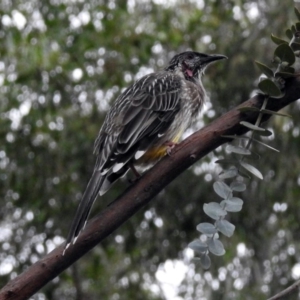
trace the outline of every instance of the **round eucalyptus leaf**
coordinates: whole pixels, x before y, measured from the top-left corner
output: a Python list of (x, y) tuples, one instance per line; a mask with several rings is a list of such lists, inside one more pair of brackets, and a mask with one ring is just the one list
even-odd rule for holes
[(203, 209), (206, 214), (207, 215), (213, 219), (217, 220), (221, 217), (225, 216), (227, 213), (221, 206), (219, 203), (213, 202), (209, 202), (211, 203), (206, 203), (203, 205)]
[(216, 194), (220, 196), (221, 198), (226, 199), (232, 196), (232, 191), (230, 187), (225, 183), (222, 181), (216, 181), (213, 185), (214, 190)]
[(241, 211), (243, 204), (243, 200), (242, 200), (238, 198), (234, 199), (233, 198), (229, 200), (224, 200), (224, 204), (221, 201), (222, 206), (224, 205), (224, 209), (229, 212), (237, 212)]
[(257, 61), (255, 61), (256, 64), (262, 73), (266, 75), (268, 77), (274, 77), (274, 73), (272, 69), (271, 69), (267, 66)]
[(198, 231), (207, 235), (214, 234), (218, 231), (217, 230), (215, 226), (215, 225), (212, 224), (207, 222), (203, 222), (203, 223), (198, 224), (196, 228)]
[(253, 166), (243, 161), (242, 162), (241, 160), (240, 165), (249, 172), (251, 173), (258, 178), (262, 180), (263, 178), (263, 176), (259, 170)]
[(285, 31), (287, 37), (291, 40), (293, 37), (293, 33), (291, 29), (287, 29), (286, 32)]
[(233, 234), (235, 229), (235, 225), (234, 225), (228, 221), (223, 219), (224, 220), (219, 220), (216, 222), (216, 226), (219, 231), (223, 234), (228, 237), (231, 237)]
[(288, 42), (280, 38), (275, 36), (276, 35), (271, 34), (271, 38), (274, 43), (278, 45), (283, 44), (288, 44)]
[(282, 62), (286, 62), (290, 65), (294, 64), (295, 60), (295, 55), (291, 47), (287, 44), (280, 44), (275, 50), (274, 55), (278, 57), (279, 57)]
[(262, 132), (266, 130), (267, 129), (262, 128), (251, 123), (246, 121), (241, 121), (240, 124), (252, 130), (258, 131), (262, 131)]
[(200, 262), (201, 266), (205, 269), (208, 269), (210, 267), (211, 263), (211, 261), (209, 256), (206, 252), (204, 255), (203, 253), (200, 257)]
[(219, 175), (219, 178), (223, 180), (226, 179), (236, 177), (238, 173), (238, 170), (234, 167), (235, 168), (231, 168), (225, 171)]
[(226, 148), (227, 151), (242, 155), (251, 155), (251, 151), (250, 150), (240, 146), (228, 145)]
[(208, 242), (208, 248), (211, 253), (217, 256), (221, 256), (225, 254), (225, 250), (223, 245), (221, 241), (217, 239), (210, 239)]
[(300, 43), (293, 42), (291, 45), (291, 48), (294, 50), (292, 51), (296, 51), (300, 50)]
[(242, 183), (244, 182), (235, 181), (230, 184), (230, 188), (234, 191), (238, 192), (242, 192), (246, 190), (246, 184)]
[(258, 87), (263, 93), (272, 97), (277, 97), (282, 95), (282, 93), (280, 89), (277, 85), (276, 83), (269, 79), (263, 79), (263, 80), (259, 82)]
[(195, 251), (196, 252), (200, 254), (204, 252), (206, 252), (208, 247), (206, 243), (204, 243), (198, 239), (199, 240), (195, 240), (188, 244), (188, 247)]
[(294, 6), (294, 10), (296, 17), (297, 15), (298, 20), (300, 20), (300, 14), (299, 10), (295, 7)]

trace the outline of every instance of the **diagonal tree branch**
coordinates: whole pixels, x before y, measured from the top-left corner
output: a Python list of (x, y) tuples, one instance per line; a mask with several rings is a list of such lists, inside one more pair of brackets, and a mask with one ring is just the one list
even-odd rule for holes
[(290, 295), (295, 292), (298, 292), (299, 290), (300, 284), (300, 280), (298, 280), (290, 286), (284, 290), (275, 295), (270, 298), (266, 299), (268, 300), (272, 300), (287, 299), (286, 297)]
[[(256, 107), (260, 108), (264, 97), (260, 95), (257, 95), (222, 116), (204, 128), (192, 135), (181, 143), (172, 151), (172, 155), (164, 158), (148, 171), (133, 185), (128, 188), (124, 193), (93, 219), (89, 222), (86, 228), (79, 237), (75, 245), (68, 248), (65, 255), (62, 256), (64, 245), (61, 245), (7, 284), (0, 292), (0, 300), (16, 300), (27, 299), (50, 281), (57, 276), (114, 231), (133, 215), (141, 208), (151, 201), (160, 191), (185, 170), (207, 154), (221, 145), (229, 141), (223, 135), (241, 135), (248, 131), (247, 128), (239, 124), (242, 120), (254, 123), (258, 114), (254, 112), (241, 113), (238, 109), (242, 107)], [(296, 77), (286, 82), (286, 93), (284, 97), (280, 99), (270, 99), (267, 109), (277, 111), (300, 98), (300, 77)], [(265, 121), (269, 119), (271, 115), (264, 115), (263, 120)]]

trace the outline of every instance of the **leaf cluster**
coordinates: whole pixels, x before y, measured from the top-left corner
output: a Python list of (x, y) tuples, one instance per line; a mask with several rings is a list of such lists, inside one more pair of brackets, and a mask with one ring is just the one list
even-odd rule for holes
[[(266, 109), (267, 104), (270, 98), (280, 98), (284, 96), (284, 83), (285, 79), (295, 76), (295, 69), (293, 66), (300, 54), (300, 23), (298, 22), (285, 32), (290, 41), (289, 42), (271, 34), (271, 40), (277, 45), (273, 55), (273, 63), (276, 64), (276, 70), (274, 71), (263, 63), (256, 61), (256, 64), (265, 76), (258, 84), (258, 88), (265, 97), (261, 108), (249, 107), (241, 107), (239, 111), (255, 111), (259, 113), (255, 124), (243, 121), (240, 124), (248, 128), (251, 132), (250, 137), (246, 136), (241, 137), (233, 136), (226, 136), (226, 137), (240, 142), (245, 139), (247, 142), (245, 146), (240, 143), (236, 145), (229, 144), (226, 149), (233, 155), (233, 159), (224, 159), (216, 161), (216, 163), (231, 164), (230, 168), (224, 171), (219, 175), (219, 179), (213, 184), (213, 188), (216, 194), (222, 198), (221, 203), (215, 202), (205, 203), (203, 207), (204, 213), (214, 220), (213, 223), (204, 222), (197, 225), (197, 230), (207, 237), (204, 240), (198, 239), (189, 244), (189, 248), (193, 249), (200, 257), (196, 257), (204, 269), (209, 269), (211, 262), (209, 255), (211, 253), (218, 256), (224, 255), (225, 251), (223, 243), (219, 239), (219, 232), (228, 237), (232, 236), (236, 227), (225, 218), (229, 212), (237, 212), (241, 211), (243, 204), (243, 199), (234, 196), (234, 192), (242, 192), (246, 190), (246, 184), (239, 179), (243, 177), (250, 178), (249, 173), (262, 180), (264, 175), (253, 165), (244, 161), (246, 157), (251, 155), (250, 147), (252, 142), (256, 142), (274, 151), (280, 152), (278, 150), (254, 138), (254, 134), (266, 137), (272, 135), (272, 132), (260, 126), (263, 114), (267, 114), (291, 117), (285, 114), (276, 112)], [(295, 14), (300, 22), (300, 12), (295, 7)], [(224, 180), (233, 180), (230, 184), (225, 183)]]
[[(278, 67), (274, 70), (266, 65), (260, 62), (256, 61), (256, 64), (260, 70), (267, 78), (263, 78), (259, 83), (258, 86), (261, 92), (265, 95), (267, 95), (273, 98), (281, 98), (283, 95), (283, 88), (284, 80), (291, 77), (295, 76), (295, 68), (291, 66), (294, 65), (298, 56), (299, 58), (300, 52), (300, 22), (296, 22), (296, 23), (291, 26), (291, 28), (287, 29), (285, 33), (289, 41), (280, 38), (272, 34), (271, 39), (277, 46), (274, 51), (273, 56), (273, 62)], [(300, 13), (296, 7), (294, 7), (295, 13), (299, 21), (300, 21)]]

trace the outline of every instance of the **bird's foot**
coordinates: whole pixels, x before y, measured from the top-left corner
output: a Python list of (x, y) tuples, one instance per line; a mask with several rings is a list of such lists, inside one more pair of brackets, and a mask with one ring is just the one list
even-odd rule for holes
[(140, 179), (141, 175), (136, 169), (132, 163), (130, 164), (129, 165), (130, 169), (131, 169), (135, 176), (135, 178), (133, 179), (129, 179), (129, 183), (132, 184), (138, 180)]
[(166, 149), (167, 155), (171, 156), (172, 152), (172, 151), (178, 143), (170, 142), (172, 141), (167, 141), (166, 143), (165, 141), (165, 145), (168, 147)]

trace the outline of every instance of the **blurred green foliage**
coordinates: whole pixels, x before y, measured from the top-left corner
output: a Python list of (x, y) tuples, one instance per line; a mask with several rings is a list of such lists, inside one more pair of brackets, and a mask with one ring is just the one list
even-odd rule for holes
[[(41, 1), (19, 1), (5, 0), (0, 3), (0, 202), (0, 285), (2, 286), (64, 240), (79, 200), (93, 168), (93, 143), (110, 104), (124, 88), (145, 73), (162, 68), (175, 53), (188, 49), (202, 52), (226, 54), (230, 59), (209, 68), (203, 80), (211, 99), (199, 124), (207, 123), (248, 98), (257, 86), (259, 72), (254, 63), (256, 59), (270, 66), (274, 47), (269, 34), (284, 38), (285, 32), (295, 21), (292, 1), (183, 0), (165, 1), (153, 0), (65, 1), (61, 0)], [(242, 212), (231, 215), (230, 220), (236, 227), (234, 236), (222, 239), (226, 250), (224, 257), (212, 257), (212, 267), (206, 272), (188, 260), (192, 253), (186, 249), (188, 243), (197, 237), (196, 224), (208, 220), (203, 211), (203, 203), (212, 201), (213, 193), (212, 182), (221, 170), (213, 162), (225, 154), (219, 148), (182, 175), (165, 189), (147, 208), (141, 211), (101, 244), (36, 294), (32, 299), (176, 299), (212, 299), (263, 299), (283, 289), (300, 276), (299, 255), (300, 165), (299, 104), (295, 103), (286, 109), (293, 119), (274, 117), (267, 127), (275, 134), (265, 139), (274, 147), (281, 150), (280, 154), (272, 154), (264, 147), (257, 149), (261, 156), (260, 169), (266, 179), (262, 182), (252, 179), (242, 197), (245, 201)], [(92, 214), (97, 213), (126, 188), (129, 182), (125, 179), (116, 185), (96, 203)], [(169, 284), (163, 283), (174, 273), (177, 277)]]

